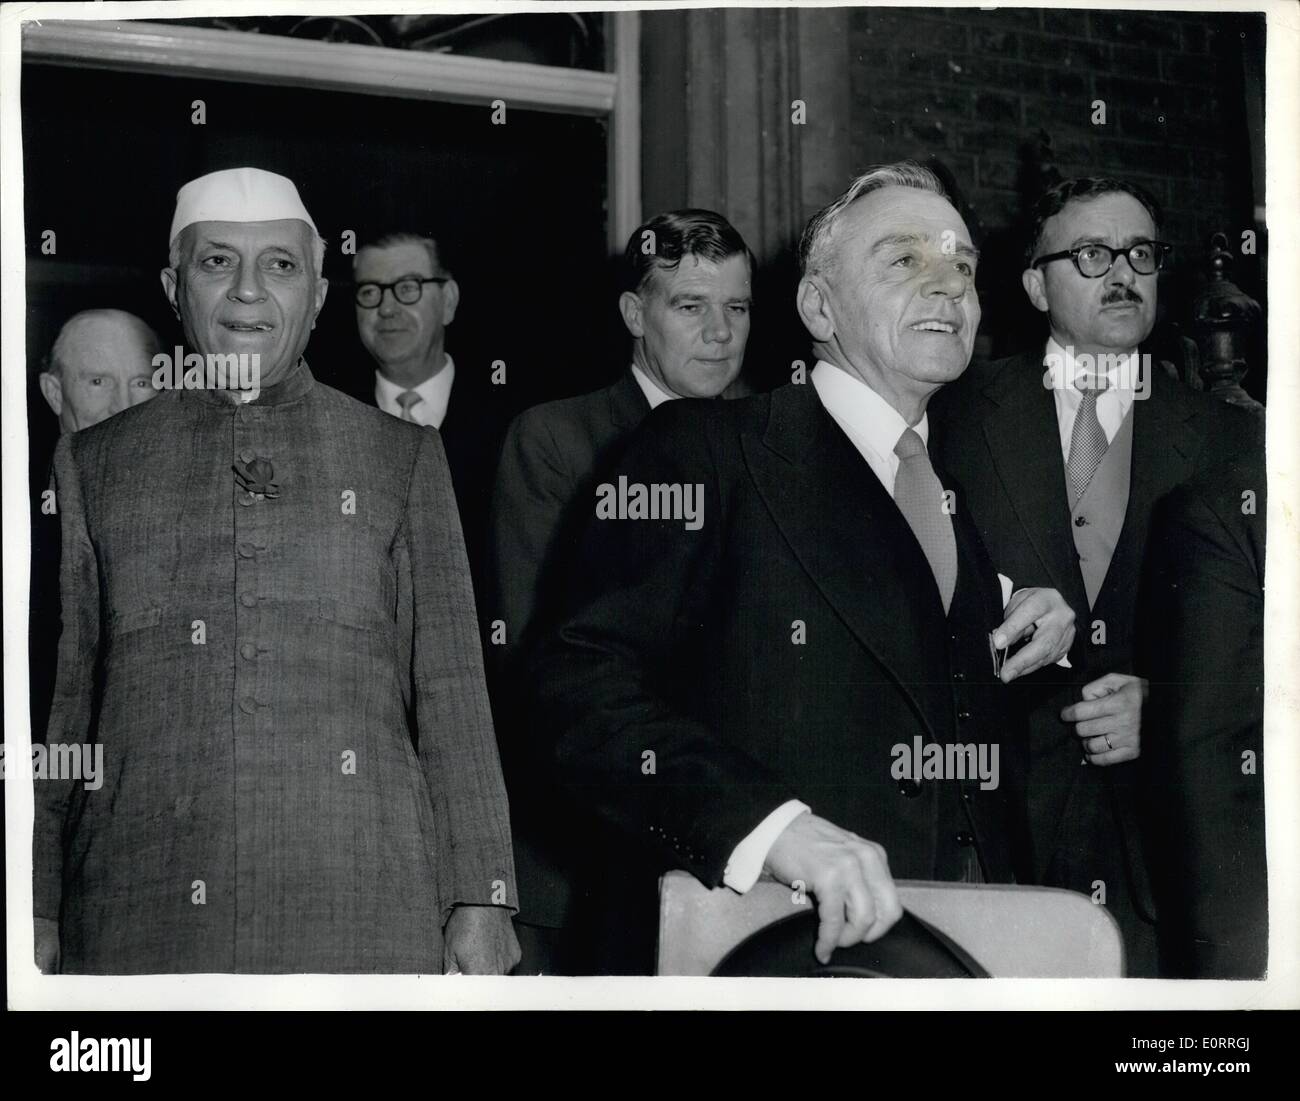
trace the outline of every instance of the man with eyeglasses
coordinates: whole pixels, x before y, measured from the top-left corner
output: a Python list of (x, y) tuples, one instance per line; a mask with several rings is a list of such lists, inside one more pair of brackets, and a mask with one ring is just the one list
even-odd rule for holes
[(1146, 686), (1134, 659), (1139, 574), (1155, 503), (1195, 472), (1257, 442), (1258, 428), (1248, 414), (1185, 388), (1151, 364), (1142, 349), (1156, 322), (1158, 275), (1172, 249), (1159, 239), (1157, 204), (1143, 189), (1121, 179), (1083, 177), (1062, 181), (1036, 203), (1022, 282), (1028, 297), (1049, 323), (1046, 344), (972, 372), (936, 400), (936, 437), (942, 461), (964, 487), (965, 502), (992, 556), (1019, 583), (1057, 587), (1076, 612), (1078, 627), (1069, 672), (1050, 666), (1021, 683), (1031, 728), (1027, 799), (1031, 833), (1020, 876), (1030, 882), (1082, 891), (1106, 906), (1122, 927), (1129, 976), (1155, 975), (1154, 908), (1137, 825), (1141, 713)]
[(446, 348), (447, 327), (454, 321), (460, 300), (460, 286), (444, 264), (444, 250), (432, 236), (399, 230), (363, 241), (353, 261), (355, 311), (359, 338), (376, 363), (372, 388), (363, 384), (355, 396), (398, 418), (440, 431), (453, 482), (476, 592), (482, 595), (482, 564), (488, 502), (504, 420), (486, 394), (489, 388), (458, 370)]

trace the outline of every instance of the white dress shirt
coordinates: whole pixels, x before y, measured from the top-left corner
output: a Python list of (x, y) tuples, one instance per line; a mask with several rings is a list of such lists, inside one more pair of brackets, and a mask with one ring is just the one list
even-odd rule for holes
[[(454, 378), (454, 364), (450, 355), (446, 355), (443, 369), (412, 388), (423, 400), (413, 403), (410, 409), (411, 416), (417, 424), (440, 428), (446, 416)], [(402, 410), (397, 398), (408, 389), (392, 382), (376, 370), (375, 381), (375, 394), (376, 404), (381, 410), (402, 419)]]
[(680, 396), (667, 391), (661, 388), (658, 383), (634, 363), (631, 367), (632, 374), (643, 392), (652, 410), (656, 408), (665, 401), (672, 400)]
[[(1081, 373), (1073, 355), (1060, 345), (1053, 337), (1049, 337), (1044, 356), (1044, 385), (1052, 388), (1064, 462), (1068, 460), (1074, 424), (1083, 394), (1076, 385)], [(1110, 364), (1106, 372), (1107, 388), (1098, 395), (1096, 404), (1097, 416), (1109, 444), (1114, 438), (1133, 403), (1135, 395), (1134, 383), (1139, 380), (1136, 349), (1124, 354), (1129, 360), (1122, 371), (1117, 364)], [(1092, 372), (1081, 372), (1085, 377)]]
[(901, 461), (893, 450), (905, 431), (911, 426), (928, 448), (928, 415), (924, 413), (917, 425), (910, 426), (898, 411), (864, 382), (828, 361), (819, 360), (812, 371), (811, 380), (824, 407), (849, 438), (892, 498), (896, 477)]

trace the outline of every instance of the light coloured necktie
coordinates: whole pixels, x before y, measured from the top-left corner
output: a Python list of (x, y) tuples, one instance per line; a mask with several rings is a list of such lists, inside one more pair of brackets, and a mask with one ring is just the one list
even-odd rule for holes
[(917, 539), (929, 563), (940, 593), (945, 613), (949, 610), (955, 588), (957, 572), (957, 554), (951, 516), (945, 509), (944, 489), (933, 469), (925, 444), (913, 429), (907, 428), (893, 450), (901, 461), (895, 481), (894, 499)]
[(400, 419), (413, 423), (417, 423), (411, 411), (412, 407), (417, 403), (423, 401), (423, 397), (414, 390), (405, 390), (397, 396), (396, 400), (401, 410)]
[(1108, 441), (1097, 414), (1097, 402), (1099, 394), (1105, 387), (1105, 378), (1079, 385), (1083, 396), (1074, 421), (1066, 469), (1071, 508), (1079, 500), (1087, 489), (1108, 448)]

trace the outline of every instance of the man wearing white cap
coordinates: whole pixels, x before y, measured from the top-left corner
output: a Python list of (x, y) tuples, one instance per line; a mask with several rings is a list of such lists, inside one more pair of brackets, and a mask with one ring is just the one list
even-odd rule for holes
[(179, 191), (163, 283), (193, 354), (258, 356), (259, 378), (250, 389), (176, 389), (59, 443), (54, 474), (63, 526), (63, 638), (47, 742), (102, 745), (104, 768), (97, 790), (67, 778), (38, 784), (34, 868), (38, 963), (65, 972), (507, 972), (519, 958), (509, 921), (516, 904), (506, 804), (485, 688), (467, 564), (445, 459), (438, 438), (317, 384), (301, 356), (326, 295), (322, 241), (291, 180), (242, 167), (200, 177)]

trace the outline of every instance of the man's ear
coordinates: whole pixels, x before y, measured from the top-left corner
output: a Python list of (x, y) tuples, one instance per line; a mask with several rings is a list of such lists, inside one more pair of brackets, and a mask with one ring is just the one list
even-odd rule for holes
[(56, 418), (60, 417), (63, 405), (63, 398), (60, 378), (48, 372), (42, 372), (39, 376), (38, 382), (42, 395)]
[(320, 278), (316, 281), (315, 292), (314, 310), (311, 328), (314, 330), (318, 316), (324, 304), (329, 285), (328, 279)]
[(1022, 285), (1032, 304), (1040, 311), (1046, 313), (1049, 307), (1045, 289), (1044, 275), (1041, 269), (1030, 267), (1024, 270), (1022, 274)]
[(643, 306), (639, 295), (630, 291), (624, 291), (619, 298), (619, 309), (626, 327), (634, 338), (642, 338), (645, 334), (642, 313)]
[(442, 285), (443, 315), (443, 326), (450, 324), (454, 319), (459, 302), (459, 285), (453, 278), (446, 283)]
[(180, 315), (177, 299), (177, 273), (175, 269), (169, 267), (161, 270), (160, 276), (165, 295), (178, 319)]
[(823, 287), (811, 277), (805, 275), (798, 284), (796, 299), (797, 310), (802, 321), (815, 342), (829, 342), (833, 336), (835, 328)]

